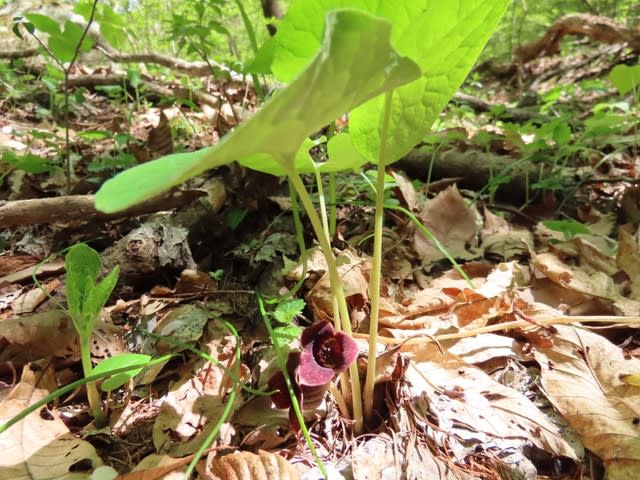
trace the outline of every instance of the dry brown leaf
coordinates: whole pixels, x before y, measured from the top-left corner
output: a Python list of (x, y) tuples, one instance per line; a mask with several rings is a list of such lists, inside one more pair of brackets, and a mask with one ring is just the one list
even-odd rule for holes
[(64, 311), (52, 310), (33, 315), (8, 319), (0, 321), (0, 339), (8, 343), (0, 353), (0, 362), (12, 362), (19, 367), (28, 362), (51, 356), (75, 358), (79, 356), (78, 337), (71, 320)]
[[(103, 463), (91, 444), (72, 435), (57, 414), (45, 408), (33, 413), (7, 431), (0, 435), (0, 478), (15, 480), (83, 480), (88, 477), (88, 473)], [(25, 366), (20, 382), (0, 404), (0, 423), (4, 422), (56, 389), (55, 373), (50, 361), (45, 360)]]
[(617, 266), (628, 275), (631, 283), (631, 298), (635, 300), (640, 300), (640, 249), (636, 238), (622, 229), (620, 229), (619, 236), (619, 248), (617, 254)]
[(634, 480), (640, 477), (640, 387), (626, 384), (620, 379), (621, 375), (640, 372), (640, 359), (625, 359), (621, 349), (596, 333), (580, 328), (558, 325), (553, 348), (536, 350), (535, 356), (542, 368), (542, 384), (550, 400), (575, 430), (582, 435), (585, 446), (601, 458), (607, 470), (607, 480)]
[(19, 315), (33, 312), (39, 305), (48, 299), (51, 295), (60, 285), (61, 281), (57, 279), (53, 279), (42, 284), (41, 287), (36, 287), (23, 294), (12, 302), (11, 307), (15, 315)]
[[(360, 257), (354, 250), (350, 249), (341, 252), (337, 257), (336, 260), (345, 295), (348, 299), (353, 296), (360, 296), (365, 304), (368, 300), (369, 296), (368, 292), (369, 274), (371, 266), (368, 259)], [(312, 288), (307, 295), (307, 299), (310, 305), (317, 309), (330, 315), (333, 310), (333, 298), (331, 282), (328, 274), (324, 274)]]
[[(174, 456), (183, 456), (195, 452), (206, 438), (225, 408), (226, 396), (230, 383), (223, 370), (210, 362), (199, 361), (194, 365), (185, 365), (179, 379), (172, 385), (167, 395), (163, 398), (159, 413), (153, 428), (153, 443), (159, 453), (168, 453)], [(231, 353), (235, 347), (235, 337), (231, 336), (219, 322), (211, 323), (210, 328), (218, 328), (217, 332), (210, 334), (210, 338), (215, 338), (203, 349), (230, 369), (233, 357)], [(222, 428), (220, 436), (222, 442), (228, 441), (233, 429), (226, 423)], [(238, 397), (236, 403), (241, 401)]]
[(214, 457), (210, 466), (211, 480), (296, 480), (299, 478), (297, 472), (282, 456), (272, 453), (260, 450), (258, 455), (250, 452), (239, 452), (219, 457)]
[[(426, 202), (418, 217), (425, 226), (447, 249), (451, 256), (455, 258), (470, 259), (479, 256), (467, 250), (468, 245), (475, 246), (478, 227), (476, 222), (477, 214), (475, 208), (468, 206), (456, 187), (453, 186), (441, 192), (433, 199)], [(414, 237), (414, 248), (424, 266), (428, 266), (434, 262), (446, 258), (442, 252), (435, 247), (431, 241), (417, 230)]]
[(151, 454), (141, 460), (132, 471), (118, 476), (116, 480), (184, 480), (186, 467), (194, 457), (190, 456), (182, 458), (175, 458), (165, 455)]
[(34, 275), (39, 276), (45, 274), (57, 273), (63, 271), (65, 267), (65, 263), (64, 260), (55, 260), (49, 263), (37, 265), (0, 277), (0, 284), (18, 282), (30, 278)]
[(561, 261), (554, 253), (543, 253), (535, 255), (532, 259), (533, 266), (551, 280), (560, 285), (573, 290), (602, 298), (613, 299), (620, 296), (610, 276), (602, 272), (595, 272), (591, 274), (580, 268), (570, 266)]
[(464, 462), (466, 457), (474, 453), (476, 449), (517, 452), (509, 461), (515, 464), (527, 461), (520, 451), (526, 445), (532, 445), (553, 454), (576, 458), (574, 451), (564, 439), (556, 426), (551, 423), (529, 399), (522, 394), (497, 382), (481, 370), (450, 354), (442, 354), (435, 345), (412, 346), (412, 358), (405, 375), (406, 381), (405, 393), (414, 409), (426, 418), (434, 418), (439, 428), (435, 431), (428, 427), (429, 433), (436, 442), (447, 442), (457, 462)]
[(403, 174), (397, 171), (391, 170), (390, 173), (397, 185), (397, 189), (401, 198), (401, 199), (408, 210), (413, 211), (418, 207), (418, 199), (417, 194), (412, 182)]

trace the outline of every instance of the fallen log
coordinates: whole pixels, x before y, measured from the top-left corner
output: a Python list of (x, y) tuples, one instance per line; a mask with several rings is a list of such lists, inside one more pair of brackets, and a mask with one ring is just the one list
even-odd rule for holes
[(566, 36), (571, 35), (586, 36), (592, 40), (607, 44), (613, 44), (626, 43), (635, 53), (640, 53), (640, 29), (636, 27), (629, 27), (610, 18), (583, 13), (566, 15), (558, 19), (547, 31), (543, 37), (536, 41), (521, 46), (516, 50), (516, 54), (521, 63), (526, 63), (540, 56), (551, 56), (559, 53), (561, 40)]

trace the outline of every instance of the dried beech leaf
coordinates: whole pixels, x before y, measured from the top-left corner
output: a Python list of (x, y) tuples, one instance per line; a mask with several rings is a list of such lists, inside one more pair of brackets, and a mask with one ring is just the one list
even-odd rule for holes
[(211, 472), (213, 480), (296, 480), (299, 478), (296, 470), (282, 457), (276, 454), (260, 450), (258, 455), (250, 452), (239, 452), (219, 457), (214, 458), (211, 465)]
[(640, 437), (639, 433), (640, 403), (640, 387), (624, 382), (624, 376), (640, 371), (640, 358), (625, 359), (622, 349), (600, 335), (584, 329), (558, 325), (553, 348), (536, 348), (535, 356), (542, 369), (542, 385), (549, 399), (569, 423), (582, 437), (585, 446), (600, 457), (606, 469), (606, 478), (610, 480), (630, 480), (640, 477)]

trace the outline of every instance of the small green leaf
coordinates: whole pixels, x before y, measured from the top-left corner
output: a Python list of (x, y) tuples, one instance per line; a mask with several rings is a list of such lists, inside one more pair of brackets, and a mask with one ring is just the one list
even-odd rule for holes
[[(66, 269), (67, 274), (66, 281), (67, 301), (70, 314), (74, 322), (81, 321), (83, 318), (84, 305), (99, 273), (102, 265), (99, 255), (92, 249), (84, 244), (73, 245), (68, 252), (65, 259)], [(76, 326), (82, 328), (87, 326), (80, 324)]]
[(91, 315), (97, 317), (103, 307), (106, 303), (118, 280), (119, 272), (119, 266), (116, 266), (103, 280), (94, 286), (90, 291), (85, 302), (83, 313), (86, 315)]
[[(92, 371), (92, 375), (105, 374), (111, 371), (122, 368), (146, 363), (151, 360), (151, 356), (143, 354), (133, 353), (126, 353), (107, 358), (96, 365)], [(115, 390), (123, 385), (142, 371), (143, 367), (139, 367), (126, 372), (118, 373), (104, 380), (101, 386), (102, 391), (107, 392)]]
[(384, 92), (417, 78), (420, 72), (415, 63), (397, 54), (390, 44), (391, 25), (388, 21), (357, 10), (338, 10), (327, 13), (325, 34), (319, 53), (295, 81), (265, 104), (262, 109), (213, 147), (192, 153), (171, 155), (130, 169), (105, 183), (96, 196), (96, 209), (106, 212), (115, 212), (151, 197), (210, 168), (229, 163), (234, 160), (255, 159), (257, 154), (263, 159), (271, 158), (287, 172), (294, 168), (296, 153), (307, 136), (354, 107)]
[(293, 324), (289, 324), (285, 326), (279, 327), (273, 329), (273, 334), (272, 341), (276, 348), (290, 348), (290, 344), (300, 337), (302, 330), (301, 328)]
[(301, 314), (305, 306), (305, 301), (301, 299), (293, 299), (278, 304), (272, 315), (278, 322), (287, 324), (291, 323), (294, 318), (298, 315)]
[(96, 251), (84, 244), (78, 244), (70, 248), (65, 259), (67, 275), (66, 280), (67, 301), (70, 315), (79, 333), (86, 334), (91, 332), (101, 309), (106, 302), (117, 281), (119, 270), (118, 266), (97, 285), (95, 283), (102, 267), (101, 259)]
[(630, 91), (634, 91), (637, 96), (640, 85), (640, 65), (636, 65), (632, 67), (622, 64), (615, 66), (610, 73), (609, 78), (612, 83), (622, 96)]
[(87, 130), (82, 132), (78, 132), (77, 135), (79, 137), (86, 140), (101, 140), (112, 137), (112, 133), (108, 131), (98, 130)]
[(58, 22), (52, 18), (48, 16), (37, 14), (26, 14), (25, 17), (38, 31), (52, 35), (59, 35), (61, 32), (60, 26)]
[(36, 174), (41, 173), (47, 173), (51, 171), (54, 166), (50, 160), (44, 157), (29, 153), (19, 156), (14, 151), (7, 151), (2, 156), (2, 160), (17, 169), (22, 170), (28, 173)]
[(581, 234), (587, 234), (590, 232), (587, 226), (579, 222), (572, 220), (550, 220), (548, 221), (543, 221), (542, 224), (551, 230), (560, 232), (564, 234), (566, 238), (571, 238), (576, 235)]
[[(60, 62), (70, 62), (73, 58), (77, 49), (83, 34), (83, 29), (80, 25), (66, 20), (63, 33), (51, 36), (48, 41), (48, 46), (51, 51)], [(85, 35), (80, 46), (79, 51), (84, 52), (89, 51), (93, 45), (93, 41)]]

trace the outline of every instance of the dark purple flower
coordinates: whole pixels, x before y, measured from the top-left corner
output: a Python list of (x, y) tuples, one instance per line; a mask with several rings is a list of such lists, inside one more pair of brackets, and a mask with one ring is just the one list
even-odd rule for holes
[[(327, 321), (320, 321), (303, 330), (301, 338), (302, 352), (290, 352), (287, 362), (287, 370), (293, 383), (293, 388), (297, 398), (303, 410), (312, 410), (319, 406), (330, 383), (337, 373), (344, 372), (357, 358), (359, 351), (357, 343), (349, 336), (342, 332), (336, 332), (332, 324)], [(278, 409), (290, 408), (289, 416), (294, 430), (299, 428), (291, 407), (291, 403), (282, 372), (276, 372), (269, 380), (268, 385), (271, 390), (279, 390), (270, 397)]]

